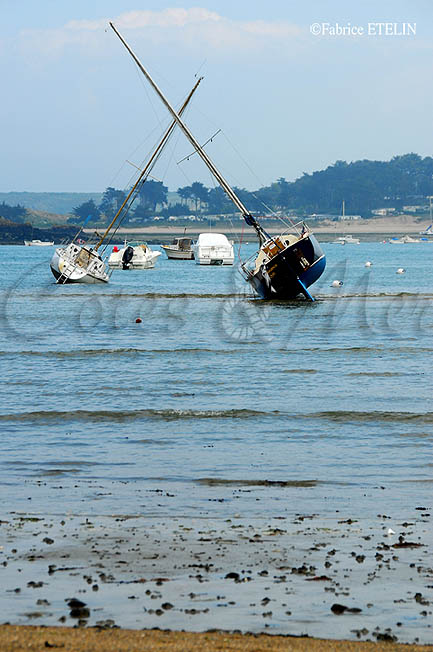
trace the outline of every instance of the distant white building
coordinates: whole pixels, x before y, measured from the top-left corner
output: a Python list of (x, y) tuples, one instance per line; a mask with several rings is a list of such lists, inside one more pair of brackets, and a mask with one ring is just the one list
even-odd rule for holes
[(308, 216), (309, 219), (314, 220), (333, 220), (337, 217), (335, 215), (331, 214), (317, 214), (313, 213)]
[(386, 216), (395, 213), (396, 209), (394, 208), (378, 208), (380, 209), (375, 209), (371, 211), (373, 215), (380, 216)]
[(429, 211), (429, 206), (427, 205), (414, 205), (410, 206), (403, 206), (403, 212), (412, 213), (424, 213)]

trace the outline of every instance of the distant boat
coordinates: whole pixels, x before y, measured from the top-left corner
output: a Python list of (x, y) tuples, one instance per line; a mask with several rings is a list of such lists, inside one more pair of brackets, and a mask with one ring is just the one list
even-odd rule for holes
[(433, 236), (433, 224), (431, 224), (423, 231), (419, 232), (420, 235), (427, 236)]
[(54, 241), (42, 241), (38, 239), (34, 239), (30, 241), (24, 240), (24, 245), (27, 246), (52, 246), (54, 245)]
[(333, 242), (333, 244), (340, 244), (344, 245), (349, 244), (355, 244), (359, 245), (360, 243), (360, 239), (358, 238), (354, 238), (352, 235), (348, 234), (348, 235), (337, 237)]
[(234, 261), (234, 251), (233, 246), (224, 234), (216, 233), (201, 233), (196, 243), (193, 247), (193, 250), (196, 263), (200, 265), (233, 265)]
[(153, 268), (157, 259), (161, 254), (161, 252), (152, 250), (149, 246), (144, 243), (129, 243), (125, 242), (123, 247), (119, 249), (117, 246), (114, 246), (108, 260), (108, 264), (110, 268), (127, 270), (140, 269), (146, 269)]
[[(359, 238), (355, 238), (350, 234), (346, 235), (344, 235), (336, 238), (336, 240), (334, 240), (332, 244), (343, 244), (341, 245), (350, 244), (360, 244), (360, 240)], [(345, 218), (345, 200), (343, 200), (342, 203), (342, 218), (341, 218), (344, 222)]]
[(168, 259), (175, 259), (190, 260), (194, 259), (194, 252), (192, 248), (193, 242), (191, 238), (183, 237), (174, 238), (170, 245), (160, 245), (166, 254)]
[(421, 242), (421, 239), (417, 238), (413, 238), (409, 235), (405, 235), (399, 238), (395, 237), (388, 240), (388, 243), (393, 244), (402, 244), (413, 243), (417, 243)]

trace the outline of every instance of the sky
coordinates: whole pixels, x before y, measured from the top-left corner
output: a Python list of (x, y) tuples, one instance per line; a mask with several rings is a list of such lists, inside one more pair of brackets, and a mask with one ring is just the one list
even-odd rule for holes
[[(433, 155), (433, 3), (429, 0), (383, 0), (356, 2), (345, 0), (196, 0), (192, 3), (185, 0), (73, 0), (0, 0), (0, 77), (3, 86), (0, 104), (1, 145), (0, 191), (59, 192), (101, 192), (110, 185), (124, 190), (149, 156), (170, 121), (169, 114), (108, 24), (111, 19), (171, 103), (178, 107), (199, 76), (204, 76), (184, 117), (188, 127), (201, 144), (213, 137), (205, 149), (231, 185), (254, 190), (283, 177), (289, 181), (342, 160), (350, 162), (361, 159), (387, 160), (396, 155), (415, 151), (422, 156)], [(212, 188), (217, 184), (185, 138), (177, 129), (152, 175), (172, 190), (199, 181)]]

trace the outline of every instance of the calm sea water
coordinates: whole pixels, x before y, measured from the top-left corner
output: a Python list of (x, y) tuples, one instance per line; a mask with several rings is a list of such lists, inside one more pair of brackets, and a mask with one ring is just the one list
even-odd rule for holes
[[(190, 261), (168, 261), (163, 254), (152, 271), (114, 271), (108, 286), (55, 285), (48, 265), (54, 248), (0, 247), (1, 326), (0, 483), (4, 510), (52, 514), (58, 513), (229, 516), (238, 511), (247, 516), (263, 515), (263, 498), (270, 513), (331, 512), (348, 507), (360, 517), (387, 510), (397, 515), (410, 506), (430, 500), (433, 464), (431, 455), (433, 414), (431, 380), (433, 352), (433, 243), (388, 245), (377, 242), (353, 246), (325, 245), (328, 262), (326, 273), (312, 289), (318, 301), (264, 303), (252, 297), (235, 267), (201, 267)], [(242, 246), (243, 259), (254, 252), (253, 245)], [(276, 490), (263, 480), (287, 483)], [(343, 281), (342, 287), (330, 287), (335, 278)], [(384, 486), (378, 506), (378, 487)]]

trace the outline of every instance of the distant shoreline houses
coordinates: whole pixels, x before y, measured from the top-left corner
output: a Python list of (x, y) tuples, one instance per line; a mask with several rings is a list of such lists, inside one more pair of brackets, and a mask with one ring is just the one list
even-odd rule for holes
[(399, 212), (395, 207), (388, 207), (375, 209), (371, 211), (372, 215), (378, 217), (382, 217), (391, 216), (403, 213), (408, 214), (424, 214), (428, 213), (430, 208), (429, 205), (408, 205), (402, 207)]
[[(151, 222), (204, 222), (226, 220), (236, 220), (240, 219), (239, 214), (231, 213), (230, 214), (200, 215), (184, 215), (164, 217), (162, 216), (156, 216), (150, 219)], [(394, 207), (384, 207), (371, 210), (371, 218), (392, 217), (404, 214), (409, 215), (425, 215), (429, 213), (429, 205), (407, 205), (398, 210)], [(338, 215), (329, 213), (314, 213), (307, 215), (297, 214), (293, 211), (288, 211), (288, 214), (294, 219), (305, 219), (309, 221), (353, 222), (369, 219), (358, 214), (342, 214)], [(282, 215), (280, 210), (274, 214), (257, 214), (257, 217), (267, 220), (279, 219)]]
[(361, 215), (346, 215), (324, 214), (312, 214), (308, 216), (308, 219), (315, 220), (341, 221), (355, 221), (363, 219)]

